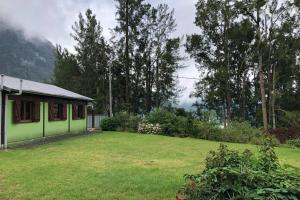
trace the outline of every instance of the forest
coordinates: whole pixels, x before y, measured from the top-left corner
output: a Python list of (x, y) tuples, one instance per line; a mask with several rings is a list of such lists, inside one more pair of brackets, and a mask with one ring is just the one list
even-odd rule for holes
[[(173, 37), (172, 33), (176, 30), (175, 10), (169, 5), (161, 4), (154, 6), (143, 0), (115, 0), (117, 11), (114, 16), (117, 24), (111, 31), (113, 36), (108, 39), (104, 37), (100, 18), (99, 20), (90, 8), (84, 13), (80, 13), (77, 21), (73, 24), (71, 36), (75, 42), (75, 52), (71, 52), (57, 44), (56, 59), (53, 80), (54, 84), (90, 97), (94, 99), (97, 112), (103, 114), (125, 112), (132, 114), (146, 114), (158, 108), (170, 107), (181, 92), (175, 75), (178, 70), (185, 67), (184, 63), (186, 58), (180, 53), (181, 47), (187, 52), (191, 59), (195, 60), (200, 76), (191, 95), (198, 99), (194, 104), (197, 111), (192, 114), (200, 119), (205, 119), (208, 113), (216, 113), (216, 117), (222, 126), (227, 127), (231, 121), (248, 121), (252, 126), (263, 127), (264, 132), (268, 132), (272, 129), (287, 127), (297, 127), (300, 123), (300, 27), (299, 19), (300, 15), (300, 1), (258, 0), (197, 0), (194, 24), (198, 27), (199, 32), (181, 37)], [(112, 105), (110, 108), (109, 87), (111, 79)]]

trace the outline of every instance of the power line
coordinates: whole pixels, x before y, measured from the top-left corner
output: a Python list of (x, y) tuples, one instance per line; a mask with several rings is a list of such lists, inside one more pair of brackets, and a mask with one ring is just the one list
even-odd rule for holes
[(199, 80), (199, 78), (191, 77), (175, 76), (174, 75), (175, 78), (184, 79), (198, 80)]

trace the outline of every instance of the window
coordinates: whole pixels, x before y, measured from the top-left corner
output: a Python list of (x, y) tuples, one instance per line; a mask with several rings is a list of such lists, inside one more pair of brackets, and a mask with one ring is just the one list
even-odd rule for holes
[(78, 105), (78, 114), (77, 112), (78, 116), (76, 116), (80, 119), (81, 118), (85, 118), (83, 116), (84, 108), (83, 110), (83, 105)]
[(66, 120), (67, 118), (67, 108), (66, 104), (63, 103), (51, 102), (49, 104), (48, 118), (50, 122), (51, 121)]
[(40, 101), (38, 100), (29, 100), (25, 99), (25, 100), (19, 98), (19, 99), (14, 100), (13, 105), (13, 122), (15, 123), (34, 122), (39, 122), (40, 120)]
[(73, 104), (72, 107), (72, 118), (73, 120), (80, 119), (84, 119), (85, 117), (85, 106), (82, 104)]
[(54, 119), (59, 120), (63, 118), (63, 104), (55, 104), (57, 103), (53, 104), (53, 113)]
[(33, 121), (33, 116), (34, 112), (33, 108), (34, 106), (34, 102), (26, 101), (21, 101), (21, 111), (20, 120), (23, 121)]

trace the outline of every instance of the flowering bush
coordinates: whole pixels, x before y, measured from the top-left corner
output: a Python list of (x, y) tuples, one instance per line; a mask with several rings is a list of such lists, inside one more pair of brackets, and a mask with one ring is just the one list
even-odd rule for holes
[(146, 134), (161, 134), (162, 130), (159, 124), (153, 124), (145, 122), (141, 123), (139, 123), (138, 130), (139, 133)]

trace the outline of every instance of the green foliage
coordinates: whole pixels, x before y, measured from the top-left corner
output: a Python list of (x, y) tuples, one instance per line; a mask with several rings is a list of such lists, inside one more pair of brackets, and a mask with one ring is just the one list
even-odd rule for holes
[(119, 112), (121, 113), (117, 113), (114, 117), (104, 119), (101, 124), (101, 128), (106, 131), (128, 131), (137, 132), (138, 130), (138, 126), (141, 119), (139, 116), (134, 116), (130, 115), (126, 112)]
[[(194, 137), (204, 139), (218, 141), (228, 142), (243, 143), (262, 144), (265, 138), (261, 130), (251, 126), (251, 124), (247, 122), (240, 122), (234, 121), (229, 124), (227, 128), (221, 128), (217, 125), (219, 124), (212, 123), (205, 121), (195, 121), (194, 123), (196, 129), (194, 135), (191, 135)], [(278, 145), (279, 141), (273, 136), (269, 136), (271, 141), (273, 145)]]
[(107, 131), (116, 131), (119, 126), (119, 125), (118, 121), (114, 118), (106, 118), (101, 121), (101, 126), (102, 130)]
[(252, 139), (257, 138), (261, 139), (262, 135), (262, 131), (256, 128), (251, 126), (251, 124), (246, 121), (242, 122), (233, 121), (222, 131), (223, 133), (223, 141), (234, 142), (247, 143), (251, 142)]
[(58, 45), (56, 48), (56, 59), (53, 77), (52, 83), (58, 86), (68, 90), (76, 92), (80, 92), (80, 72), (78, 63), (75, 56), (73, 54), (69, 53), (67, 49), (63, 49)]
[(296, 139), (298, 140), (288, 140), (287, 143), (288, 144), (291, 146), (295, 147), (300, 148), (300, 139)]
[(221, 144), (217, 152), (211, 151), (206, 159), (206, 166), (203, 172), (197, 175), (186, 175), (185, 177), (187, 182), (180, 191), (181, 197), (178, 196), (178, 199), (195, 200), (201, 199), (206, 200), (214, 199), (218, 200), (235, 199), (274, 199), (281, 200), (290, 199), (292, 200), (300, 198), (300, 176), (293, 172), (283, 169), (279, 166), (277, 157), (271, 144), (267, 141), (261, 146), (260, 153), (258, 158), (254, 157), (250, 150), (246, 150), (241, 154), (237, 151), (228, 150), (227, 146)]
[(273, 171), (279, 168), (280, 167), (277, 156), (274, 151), (274, 149), (270, 138), (266, 138), (259, 151), (259, 158), (258, 163), (259, 169), (267, 173), (271, 171)]
[(280, 110), (277, 115), (278, 117), (278, 125), (281, 127), (300, 127), (300, 112), (298, 111), (288, 111)]
[[(103, 36), (102, 29), (98, 20), (97, 22), (96, 16), (91, 9), (87, 9), (84, 15), (81, 12), (78, 17), (78, 21), (76, 21), (72, 27), (73, 31), (71, 35), (75, 42), (75, 55), (78, 65), (79, 65), (80, 75), (79, 79), (80, 83), (79, 87), (80, 93), (91, 98), (95, 99), (96, 103), (96, 111), (102, 113), (103, 113), (107, 110), (106, 107), (108, 100), (108, 91), (107, 87), (108, 83), (108, 72), (109, 48)], [(73, 77), (65, 77), (67, 80), (70, 79), (72, 80)]]
[(197, 138), (211, 140), (217, 141), (221, 141), (222, 139), (222, 130), (217, 124), (208, 122), (209, 121), (196, 121), (195, 126), (196, 124), (196, 132), (195, 137)]
[(193, 136), (196, 132), (196, 130), (194, 122), (194, 118), (190, 115), (186, 117), (180, 116), (176, 116), (175, 113), (167, 111), (166, 109), (156, 109), (148, 114), (146, 117), (147, 122), (154, 124), (159, 124), (162, 130), (162, 134), (164, 135), (175, 136)]
[(174, 11), (170, 9), (167, 4), (158, 4), (156, 7), (142, 0), (115, 0), (117, 8), (116, 16), (117, 24), (114, 30), (114, 34), (118, 36), (113, 41), (113, 52), (115, 56), (113, 64), (115, 80), (115, 90), (117, 90), (114, 95), (118, 101), (115, 105), (115, 109), (119, 110), (122, 106), (127, 111), (135, 113), (140, 113), (149, 112), (155, 107), (159, 107), (177, 95), (177, 88), (175, 74), (177, 69), (181, 67), (180, 63), (181, 57), (179, 56), (180, 42), (180, 38), (174, 38), (170, 35), (175, 31), (176, 25), (174, 17)]

